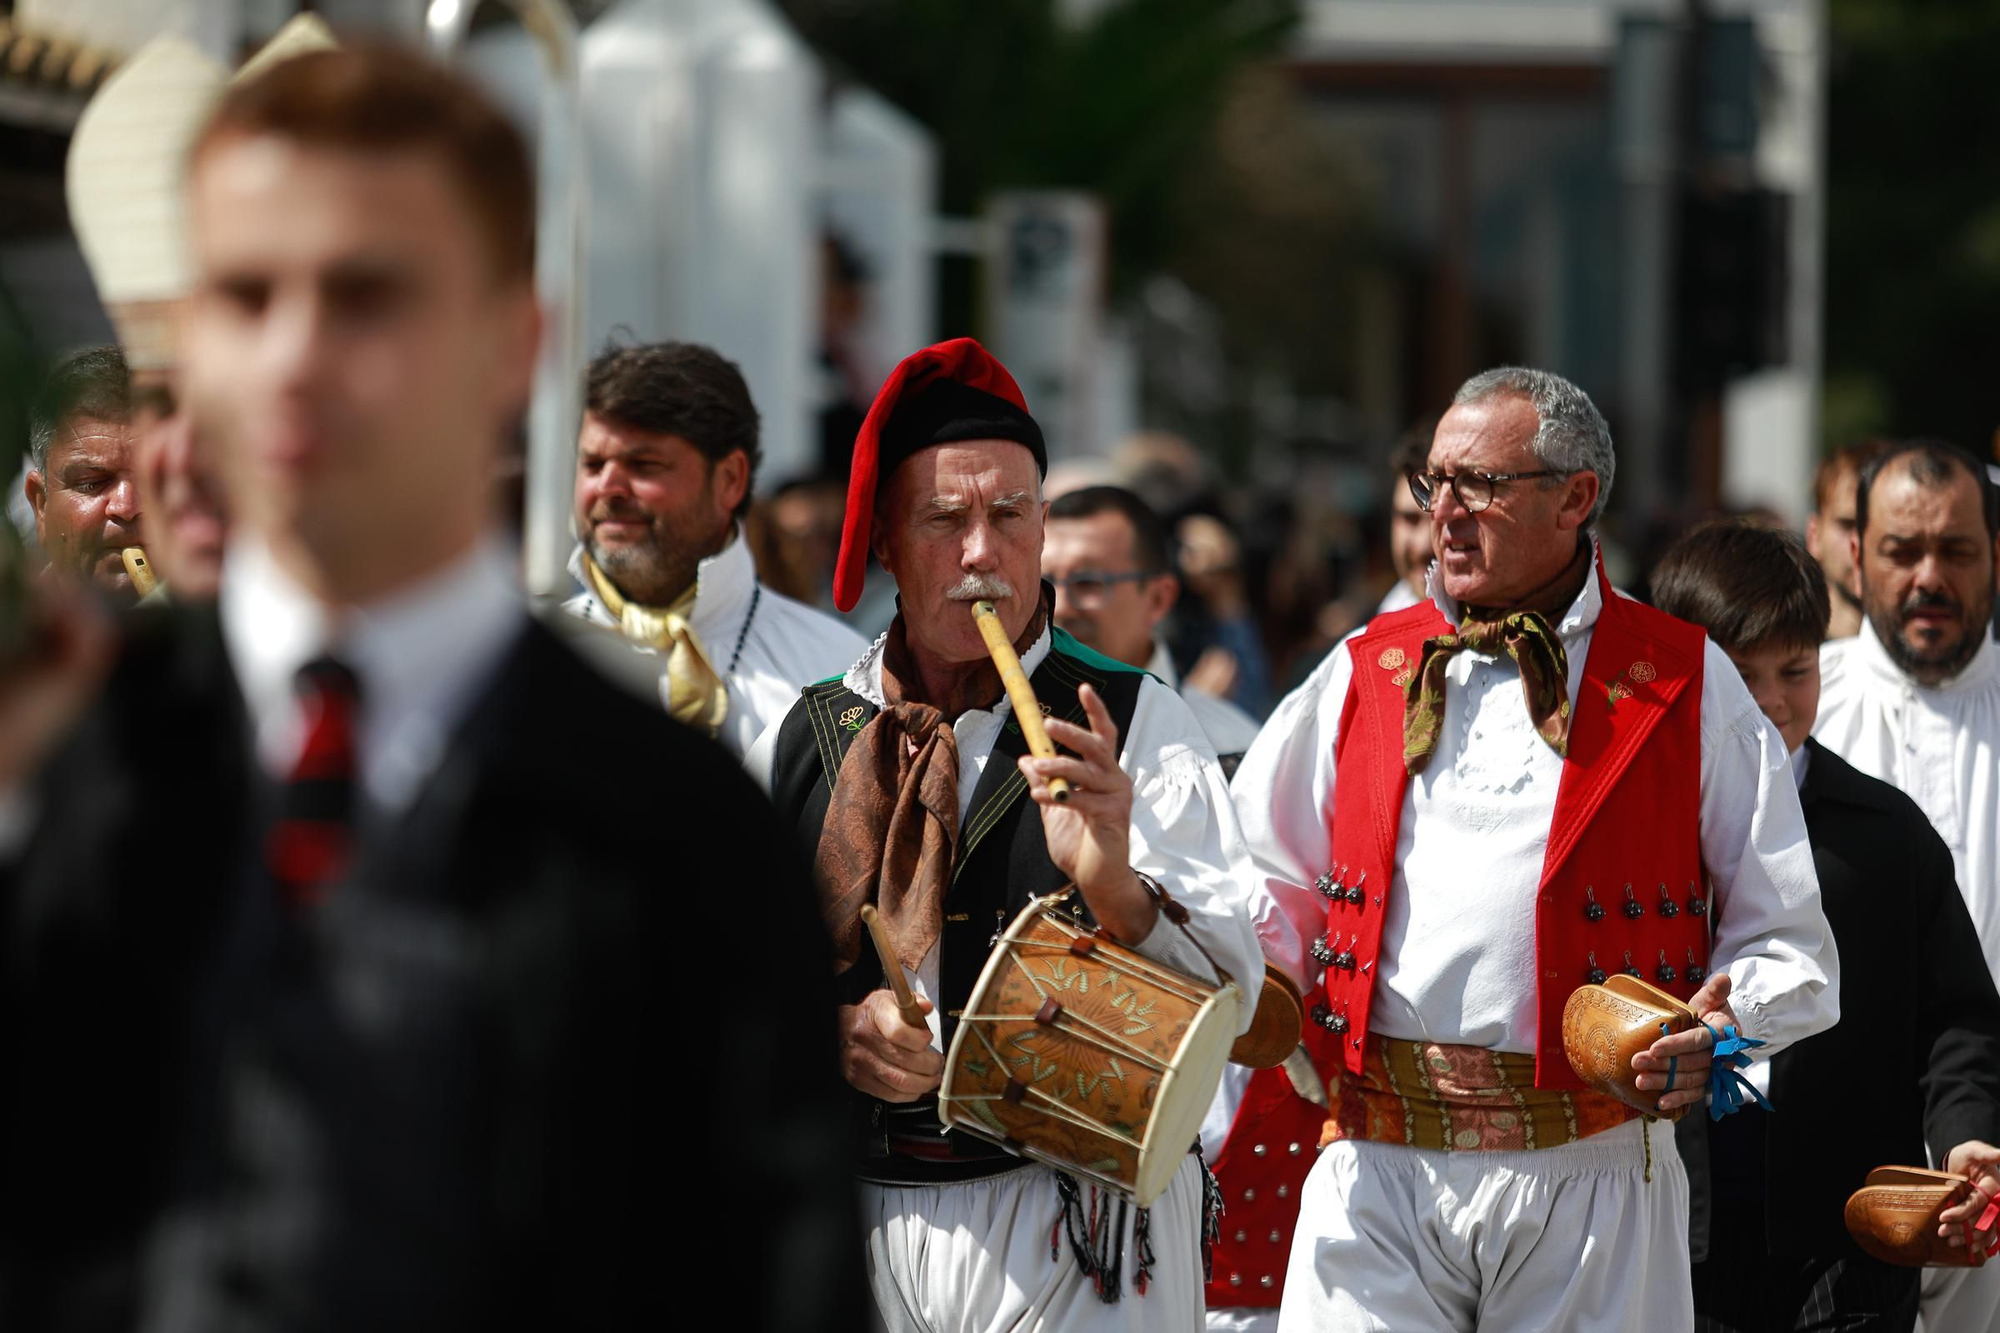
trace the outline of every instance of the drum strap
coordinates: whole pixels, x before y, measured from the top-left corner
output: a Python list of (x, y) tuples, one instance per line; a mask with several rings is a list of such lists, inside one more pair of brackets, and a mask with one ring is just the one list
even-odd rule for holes
[(1199, 938), (1189, 927), (1190, 913), (1170, 896), (1159, 882), (1143, 872), (1135, 870), (1135, 874), (1146, 892), (1158, 909), (1194, 946), (1209, 965), (1220, 985), (1230, 984), (1234, 979), (1216, 960)]

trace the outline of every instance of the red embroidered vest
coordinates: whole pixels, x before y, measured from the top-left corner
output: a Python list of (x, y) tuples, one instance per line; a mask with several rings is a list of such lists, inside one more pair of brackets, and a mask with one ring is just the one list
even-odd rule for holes
[[(1599, 975), (1628, 970), (1684, 999), (1692, 995), (1708, 962), (1708, 901), (1699, 848), (1700, 710), (1703, 631), (1615, 593), (1597, 568), (1601, 603), (1575, 701), (1536, 904), (1537, 1088), (1581, 1088), (1562, 1050), (1560, 1017), (1570, 992)], [(1334, 1071), (1334, 1046), (1347, 1070), (1359, 1074), (1408, 781), (1403, 756), (1404, 687), (1428, 637), (1451, 630), (1433, 602), (1376, 618), (1348, 647), (1354, 668), (1335, 749), (1336, 785), (1330, 818), (1332, 863), (1317, 885), (1329, 900), (1327, 931), (1314, 952), (1325, 963), (1325, 1005), (1308, 1041), (1323, 1071)], [(1463, 866), (1464, 884), (1476, 888), (1482, 868)]]

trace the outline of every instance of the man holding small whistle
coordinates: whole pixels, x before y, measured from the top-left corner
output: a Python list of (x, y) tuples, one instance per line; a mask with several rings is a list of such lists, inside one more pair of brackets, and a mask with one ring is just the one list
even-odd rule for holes
[[(1042, 581), (1044, 440), (1010, 374), (975, 342), (962, 338), (914, 353), (891, 373), (858, 436), (833, 595), (843, 610), (856, 602), (870, 553), (899, 588), (899, 614), (887, 633), (841, 676), (813, 685), (749, 756), (811, 857), (844, 997), (839, 1034), (843, 1072), (854, 1091), (855, 1153), (875, 1300), (887, 1329), (968, 1330), (1030, 1327), (1199, 1329), (1206, 1174), (1192, 1153), (1151, 1210), (1140, 1210), (940, 1123), (936, 1097), (952, 1035), (997, 937), (1033, 897), (1076, 886), (1075, 909), (1139, 952), (1206, 982), (1216, 977), (1200, 948), (1160, 916), (1154, 885), (1187, 909), (1190, 929), (1220, 968), (1254, 989), (1263, 961), (1243, 905), (1248, 862), (1217, 758), (1187, 706), (1159, 680), (1088, 650), (1050, 622), (1051, 594)], [(1059, 757), (1033, 758), (971, 609), (990, 601), (1032, 687)], [(874, 904), (927, 1024), (904, 1021), (860, 918)], [(1090, 1238), (1054, 1247), (1051, 1234)]]

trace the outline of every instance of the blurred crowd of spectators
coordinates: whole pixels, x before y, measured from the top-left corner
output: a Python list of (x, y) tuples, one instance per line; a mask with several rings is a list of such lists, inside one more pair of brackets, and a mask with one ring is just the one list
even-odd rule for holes
[[(1430, 524), (1409, 493), (1406, 477), (1424, 464), (1435, 420), (1415, 423), (1394, 445), (1379, 473), (1374, 502), (1347, 513), (1308, 480), (1286, 490), (1226, 483), (1203, 453), (1181, 436), (1146, 432), (1123, 441), (1105, 455), (1057, 463), (1046, 481), (1050, 500), (1087, 486), (1112, 485), (1132, 490), (1161, 515), (1173, 537), (1170, 571), (1180, 578), (1181, 596), (1158, 630), (1185, 682), (1231, 702), (1261, 721), (1341, 638), (1381, 610), (1396, 609), (1421, 596), (1430, 552)], [(785, 484), (755, 505), (748, 527), (761, 578), (783, 593), (831, 611), (829, 587), (846, 492), (845, 479), (826, 477)], [(1859, 597), (1845, 543), (1853, 527), (1855, 478), (1888, 441), (1858, 442), (1827, 457), (1814, 476), (1805, 536), (1835, 592), (1831, 638), (1852, 635), (1860, 625)], [(1610, 518), (1600, 535), (1613, 581), (1643, 597), (1652, 565), (1677, 535), (1720, 512), (1692, 511), (1673, 520), (1631, 525)], [(894, 607), (864, 603), (852, 616), (856, 629), (871, 637), (886, 626)], [(1770, 510), (1731, 513), (1783, 522)]]

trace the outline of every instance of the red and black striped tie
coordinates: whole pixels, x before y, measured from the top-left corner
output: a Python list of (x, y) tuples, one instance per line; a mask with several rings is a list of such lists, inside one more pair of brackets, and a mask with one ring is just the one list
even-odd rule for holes
[(292, 906), (305, 907), (316, 903), (348, 865), (352, 853), (356, 771), (354, 744), (355, 716), (359, 698), (358, 680), (347, 666), (329, 657), (319, 657), (300, 667), (294, 684), (304, 722), (303, 745), (281, 794), (277, 819), (267, 841), (267, 864), (283, 896)]

